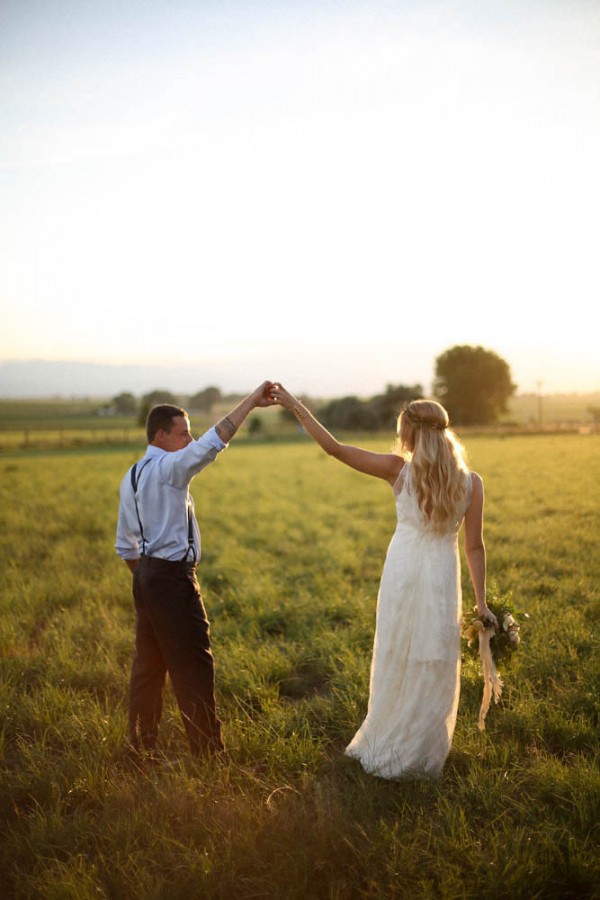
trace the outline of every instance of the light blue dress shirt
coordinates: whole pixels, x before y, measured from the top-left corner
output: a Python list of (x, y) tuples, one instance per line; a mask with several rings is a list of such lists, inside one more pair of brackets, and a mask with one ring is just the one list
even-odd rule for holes
[(146, 555), (169, 560), (183, 560), (189, 551), (188, 529), (191, 515), (193, 540), (193, 552), (188, 555), (189, 561), (199, 561), (201, 551), (200, 532), (194, 512), (194, 503), (189, 491), (189, 483), (195, 475), (211, 463), (226, 446), (213, 427), (199, 438), (178, 451), (167, 451), (150, 444), (136, 468), (138, 479), (136, 496), (133, 489), (130, 469), (122, 480), (120, 491), (120, 503), (115, 547), (118, 555), (125, 560), (138, 559), (142, 554), (142, 538), (139, 521), (143, 527)]

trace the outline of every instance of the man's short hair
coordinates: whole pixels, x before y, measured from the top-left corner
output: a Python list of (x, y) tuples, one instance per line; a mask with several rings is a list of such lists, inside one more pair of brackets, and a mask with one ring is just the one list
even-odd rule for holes
[(146, 431), (148, 443), (152, 443), (158, 431), (162, 429), (168, 434), (173, 426), (173, 417), (189, 417), (187, 411), (180, 407), (169, 404), (160, 404), (153, 407), (148, 414), (146, 422)]

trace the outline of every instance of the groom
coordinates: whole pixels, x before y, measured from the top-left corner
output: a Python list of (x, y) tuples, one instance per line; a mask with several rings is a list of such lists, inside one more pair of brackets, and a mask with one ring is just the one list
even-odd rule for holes
[(272, 405), (270, 394), (273, 383), (266, 381), (196, 441), (191, 435), (189, 415), (183, 408), (166, 404), (153, 407), (148, 416), (146, 426), (148, 445), (144, 457), (128, 471), (121, 483), (116, 543), (116, 551), (133, 573), (133, 590), (136, 612), (136, 650), (131, 675), (129, 705), (129, 738), (134, 749), (154, 751), (156, 745), (167, 671), (170, 675), (193, 756), (200, 757), (222, 750), (221, 724), (217, 716), (214, 689), (214, 665), (211, 651), (209, 626), (196, 575), (196, 568), (200, 555), (200, 534), (189, 486), (193, 477), (212, 462), (233, 437), (252, 409)]

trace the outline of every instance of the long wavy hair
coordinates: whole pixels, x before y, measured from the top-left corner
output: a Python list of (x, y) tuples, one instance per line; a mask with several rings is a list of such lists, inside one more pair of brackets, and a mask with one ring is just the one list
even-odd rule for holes
[(400, 454), (411, 461), (412, 474), (411, 487), (415, 492), (419, 507), (435, 532), (443, 532), (463, 514), (467, 495), (469, 471), (466, 460), (466, 452), (455, 434), (449, 427), (449, 416), (442, 405), (432, 400), (420, 399), (411, 402), (402, 410), (398, 418), (397, 430)]

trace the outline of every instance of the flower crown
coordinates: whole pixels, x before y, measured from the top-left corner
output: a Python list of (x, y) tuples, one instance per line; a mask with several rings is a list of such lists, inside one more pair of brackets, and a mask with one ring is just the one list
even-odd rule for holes
[(423, 426), (442, 431), (448, 427), (449, 422), (441, 422), (428, 417), (422, 417), (418, 416), (406, 406), (402, 411), (410, 423), (414, 426)]

